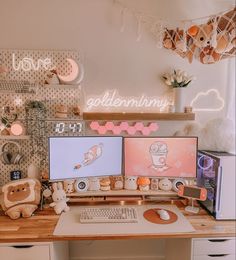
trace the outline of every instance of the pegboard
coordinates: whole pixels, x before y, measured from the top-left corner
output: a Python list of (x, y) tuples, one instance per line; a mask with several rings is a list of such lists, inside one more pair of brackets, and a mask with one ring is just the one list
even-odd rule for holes
[[(81, 122), (82, 126), (81, 132), (71, 133), (68, 135), (84, 135), (84, 124), (79, 116), (72, 115), (72, 107), (76, 106), (80, 106), (81, 86), (61, 85), (44, 85), (45, 75), (45, 70), (41, 69), (37, 71), (22, 71), (24, 70), (14, 71), (12, 64), (12, 55), (14, 52), (17, 62), (18, 62), (25, 57), (29, 57), (34, 60), (50, 58), (55, 66), (56, 66), (62, 75), (70, 74), (70, 65), (66, 62), (66, 58), (79, 59), (79, 53), (72, 51), (55, 51), (21, 50), (0, 50), (0, 65), (5, 65), (9, 70), (4, 80), (9, 81), (13, 80), (20, 81), (25, 80), (30, 82), (36, 84), (35, 93), (0, 93), (1, 98), (0, 103), (1, 108), (7, 105), (15, 107), (18, 115), (18, 119), (24, 122), (26, 117), (25, 106), (26, 101), (35, 100), (42, 101), (46, 108), (46, 127), (43, 141), (47, 152), (47, 141), (48, 137), (58, 135), (53, 130), (54, 126), (57, 121), (62, 123), (65, 119), (67, 122)], [(19, 165), (12, 164), (8, 165), (4, 164), (0, 161), (0, 186), (1, 186), (10, 181), (10, 172), (14, 170), (20, 170), (22, 173), (22, 178), (27, 176), (27, 169), (30, 164), (34, 162), (37, 166), (41, 165), (42, 158), (37, 153), (33, 155), (32, 152), (32, 140), (15, 140), (21, 145), (21, 152), (24, 156), (23, 162)], [(68, 108), (68, 116), (64, 119), (55, 118), (56, 106), (62, 104)], [(7, 141), (3, 139), (0, 139), (0, 146)], [(44, 167), (48, 167), (47, 158)], [(61, 133), (60, 136), (66, 136), (66, 133)], [(46, 155), (48, 159), (48, 154), (46, 154)]]

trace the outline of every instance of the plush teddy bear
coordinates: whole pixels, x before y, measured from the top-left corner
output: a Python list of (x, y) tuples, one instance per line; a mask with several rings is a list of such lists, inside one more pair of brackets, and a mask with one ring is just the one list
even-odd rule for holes
[(191, 44), (190, 43), (191, 37), (187, 34), (186, 34), (185, 30), (177, 28), (174, 30), (170, 30), (166, 29), (164, 34), (163, 41), (163, 45), (165, 48), (174, 50), (175, 52), (183, 58), (186, 56), (187, 50), (187, 46)]
[(214, 27), (212, 23), (211, 24), (207, 24), (199, 25), (200, 26), (195, 25), (189, 28), (188, 31), (188, 35), (192, 37), (192, 43), (189, 47), (189, 49), (187, 55), (186, 55), (190, 63), (192, 62), (194, 54), (196, 54), (195, 53), (197, 49), (200, 53), (204, 48), (212, 46), (211, 45), (212, 37)]
[(166, 49), (170, 49), (174, 50), (175, 49), (174, 38), (175, 34), (175, 30), (173, 30), (165, 29), (164, 35), (163, 38), (163, 45)]
[(204, 127), (197, 123), (192, 123), (187, 125), (179, 131), (178, 131), (173, 135), (180, 136), (198, 136), (198, 150), (205, 150), (221, 152), (231, 152), (235, 150), (235, 135), (234, 130), (233, 123), (230, 119), (220, 118), (216, 118), (208, 122)]
[(210, 64), (215, 63), (215, 62), (220, 60), (221, 56), (219, 53), (217, 53), (213, 47), (208, 46), (202, 49), (204, 50), (201, 51), (199, 56), (201, 63), (206, 64)]
[(216, 43), (215, 51), (220, 54), (228, 53), (232, 54), (234, 53), (235, 55), (236, 45), (236, 8), (234, 8), (234, 9), (226, 13), (221, 16), (217, 17), (216, 21), (217, 23), (217, 31), (218, 33), (216, 37), (217, 45)]
[(37, 208), (40, 202), (41, 194), (41, 183), (36, 179), (28, 178), (12, 181), (6, 184), (2, 188), (2, 195), (1, 204), (2, 208), (8, 216), (12, 219), (17, 219), (21, 216), (25, 218), (30, 217)]
[(236, 29), (234, 28), (230, 31), (228, 31), (226, 30), (219, 33), (216, 38), (217, 42), (217, 44), (215, 50), (216, 53), (223, 54), (227, 52), (231, 52), (232, 49), (236, 47)]
[(53, 191), (52, 197), (53, 201), (54, 202), (50, 203), (50, 207), (53, 207), (56, 214), (60, 214), (64, 211), (65, 212), (69, 211), (69, 206), (67, 206), (67, 202), (70, 200), (67, 198), (66, 199), (66, 194), (63, 188), (63, 186), (61, 182), (57, 183), (52, 183)]

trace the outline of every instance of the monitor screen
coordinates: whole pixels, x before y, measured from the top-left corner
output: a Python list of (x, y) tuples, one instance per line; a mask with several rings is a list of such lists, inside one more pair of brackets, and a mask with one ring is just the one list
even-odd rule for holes
[(186, 197), (196, 198), (196, 199), (201, 197), (201, 190), (200, 188), (184, 187), (183, 196)]
[(128, 137), (124, 139), (124, 148), (125, 170), (125, 175), (136, 176), (161, 177), (187, 177), (196, 178), (197, 146), (197, 137), (132, 137)]
[(122, 149), (123, 141), (122, 137), (96, 137), (80, 136), (78, 137), (49, 137), (49, 172), (51, 180), (57, 180), (73, 178), (102, 176), (113, 175), (122, 175)]

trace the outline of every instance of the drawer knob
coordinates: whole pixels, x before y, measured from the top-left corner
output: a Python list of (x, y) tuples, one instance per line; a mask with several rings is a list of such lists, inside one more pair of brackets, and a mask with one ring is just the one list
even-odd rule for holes
[(228, 255), (229, 254), (211, 254), (207, 256), (211, 257), (224, 257)]

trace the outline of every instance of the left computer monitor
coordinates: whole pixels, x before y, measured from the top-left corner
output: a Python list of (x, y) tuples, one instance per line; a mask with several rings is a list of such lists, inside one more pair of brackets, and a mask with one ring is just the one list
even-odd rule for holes
[(49, 170), (50, 180), (60, 180), (72, 178), (87, 177), (93, 177), (115, 175), (122, 175), (122, 145), (123, 141), (122, 137), (116, 136), (108, 136), (104, 137), (96, 136), (80, 136), (78, 137), (49, 137)]

